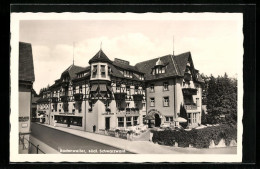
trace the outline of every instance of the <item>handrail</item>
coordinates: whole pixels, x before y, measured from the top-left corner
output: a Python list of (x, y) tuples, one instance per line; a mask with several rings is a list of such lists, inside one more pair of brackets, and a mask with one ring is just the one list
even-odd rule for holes
[(39, 145), (35, 146), (37, 145), (35, 145), (27, 139), (25, 138), (23, 137), (25, 136), (21, 137), (19, 133), (19, 144), (22, 143), (23, 147), (24, 150), (25, 148), (25, 144), (24, 140), (26, 140), (29, 144), (28, 149), (30, 146), (30, 145), (34, 146), (36, 149), (37, 154), (39, 154), (39, 150), (42, 154), (47, 154), (39, 148)]

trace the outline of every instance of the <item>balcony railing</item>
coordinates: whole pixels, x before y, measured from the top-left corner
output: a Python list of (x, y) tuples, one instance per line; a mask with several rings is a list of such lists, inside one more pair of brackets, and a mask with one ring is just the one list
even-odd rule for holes
[(58, 97), (52, 97), (51, 100), (52, 103), (57, 103), (58, 101)]
[(83, 94), (81, 93), (78, 93), (74, 94), (74, 100), (77, 101), (82, 101), (83, 99)]
[(61, 102), (68, 102), (69, 100), (69, 96), (60, 96), (61, 100)]
[(192, 104), (193, 105), (184, 105), (185, 109), (188, 110), (197, 110), (197, 106)]
[(195, 88), (183, 88), (182, 90), (184, 95), (196, 95), (197, 93), (197, 89)]
[(143, 96), (145, 95), (141, 94), (134, 94), (133, 97), (134, 101), (142, 101), (143, 100)]
[(139, 108), (124, 108), (126, 109), (122, 108), (120, 108), (116, 111), (118, 111), (118, 113), (123, 113), (130, 114), (134, 114), (139, 113)]
[(115, 100), (125, 100), (126, 93), (114, 93)]

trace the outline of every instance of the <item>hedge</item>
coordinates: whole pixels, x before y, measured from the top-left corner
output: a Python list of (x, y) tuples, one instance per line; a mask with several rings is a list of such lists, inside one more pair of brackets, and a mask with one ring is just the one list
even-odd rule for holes
[(152, 141), (159, 144), (164, 145), (172, 146), (177, 142), (179, 147), (189, 147), (190, 144), (194, 147), (199, 148), (208, 148), (210, 144), (211, 140), (213, 140), (216, 146), (220, 141), (222, 139), (224, 139), (227, 146), (230, 144), (231, 140), (236, 140), (237, 142), (237, 130), (236, 126), (234, 126), (227, 124), (223, 124), (223, 125), (207, 127), (202, 129), (193, 129), (189, 131), (183, 130), (173, 130), (155, 131), (151, 131), (153, 132), (153, 136)]

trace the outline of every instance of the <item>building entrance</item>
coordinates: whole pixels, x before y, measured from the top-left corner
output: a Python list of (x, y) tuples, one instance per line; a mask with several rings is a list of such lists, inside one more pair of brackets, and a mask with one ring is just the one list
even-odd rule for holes
[(161, 123), (161, 119), (159, 115), (160, 114), (156, 114), (154, 115), (155, 117), (155, 127), (160, 127)]
[(106, 117), (105, 120), (105, 126), (106, 130), (110, 129), (110, 117)]

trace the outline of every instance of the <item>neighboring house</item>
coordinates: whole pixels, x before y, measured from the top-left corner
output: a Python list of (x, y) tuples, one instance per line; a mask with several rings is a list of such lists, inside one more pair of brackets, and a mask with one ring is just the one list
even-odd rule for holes
[(30, 124), (32, 105), (32, 91), (33, 83), (35, 80), (34, 72), (34, 68), (31, 44), (22, 42), (19, 42), (19, 132), (23, 134), (30, 133)]
[(45, 123), (52, 125), (67, 127), (87, 131), (97, 131), (100, 129), (108, 129), (118, 127), (126, 127), (141, 124), (148, 122), (154, 126), (159, 126), (164, 123), (170, 123), (178, 127), (180, 121), (179, 114), (181, 105), (187, 109), (189, 126), (194, 127), (200, 124), (201, 110), (201, 84), (203, 82), (198, 72), (194, 67), (190, 52), (175, 56), (168, 55), (136, 64), (135, 66), (131, 66), (128, 61), (117, 59), (111, 61), (101, 49), (89, 62), (90, 66), (84, 67), (80, 67), (73, 64), (67, 68), (49, 89), (43, 93), (43, 97), (38, 102), (37, 107), (37, 111), (42, 113), (45, 118)]
[(32, 94), (32, 111), (31, 116), (32, 114), (31, 119), (34, 119), (34, 121), (37, 117), (37, 102), (40, 98), (40, 97), (34, 94)]

